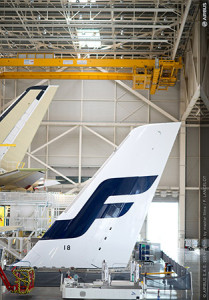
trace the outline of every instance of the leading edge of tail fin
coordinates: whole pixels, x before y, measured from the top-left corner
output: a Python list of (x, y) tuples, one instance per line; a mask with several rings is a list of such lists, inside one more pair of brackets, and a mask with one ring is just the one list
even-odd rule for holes
[(90, 182), (78, 196), (69, 209), (62, 213), (41, 239), (27, 255), (18, 265), (22, 265), (30, 263), (31, 266), (42, 267), (63, 267), (90, 268), (101, 267), (104, 258), (110, 267), (119, 267), (126, 266), (128, 262), (133, 248), (144, 221), (150, 204), (154, 195), (180, 126), (180, 123), (165, 123), (163, 124), (154, 124), (142, 126), (133, 130), (119, 147), (100, 169)]
[(16, 144), (16, 147), (0, 147), (0, 156), (1, 168), (11, 171), (10, 170), (14, 169), (14, 165), (16, 166), (18, 162), (21, 162), (41, 122), (58, 87), (59, 86), (34, 86), (29, 88), (16, 99), (0, 116), (0, 144)]

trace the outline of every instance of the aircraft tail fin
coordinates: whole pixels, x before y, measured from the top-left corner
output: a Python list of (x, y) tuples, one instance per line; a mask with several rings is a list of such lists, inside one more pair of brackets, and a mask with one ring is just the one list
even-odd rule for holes
[(180, 123), (165, 123), (161, 124), (152, 124), (135, 128), (107, 161), (100, 169), (90, 182), (78, 196), (71, 206), (63, 212), (48, 230), (42, 238), (18, 265), (30, 264), (37, 267), (59, 267), (92, 268), (101, 267), (103, 260), (107, 261), (109, 267), (122, 267), (127, 265), (139, 233), (141, 229), (150, 204), (153, 198), (180, 126)]
[(5, 170), (10, 171), (14, 169), (18, 168), (18, 165), (22, 160), (40, 124), (55, 93), (57, 89), (57, 86), (34, 86), (29, 88), (18, 97), (0, 116), (0, 144), (15, 144), (15, 147), (0, 147), (0, 167)]

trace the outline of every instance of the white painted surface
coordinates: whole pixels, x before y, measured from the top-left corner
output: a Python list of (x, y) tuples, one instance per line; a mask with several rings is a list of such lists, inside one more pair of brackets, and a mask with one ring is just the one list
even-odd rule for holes
[(141, 291), (140, 289), (132, 288), (127, 289), (121, 288), (122, 289), (117, 288), (113, 289), (109, 288), (87, 288), (76, 288), (64, 287), (62, 293), (62, 298), (67, 299), (112, 299), (116, 300), (123, 299), (137, 299), (137, 297), (139, 297), (138, 299), (143, 299), (139, 296), (141, 295)]
[[(163, 124), (147, 125), (134, 129), (118, 149), (104, 165), (89, 184), (84, 189), (78, 196), (72, 206), (59, 216), (59, 220), (70, 220), (76, 217), (84, 205), (100, 184), (104, 181), (111, 178), (116, 178), (148, 176), (157, 176), (156, 180), (148, 190), (140, 194), (125, 196), (112, 196), (107, 199), (107, 202), (116, 203), (119, 201), (123, 203), (131, 201), (134, 203), (127, 213), (120, 217), (112, 218), (95, 219), (86, 232), (82, 235), (75, 238), (48, 240), (40, 240), (27, 255), (24, 260), (30, 262), (31, 266), (44, 267), (62, 267), (91, 268), (95, 266), (100, 267), (103, 260), (107, 261), (109, 267), (125, 267), (128, 262), (137, 237), (141, 229), (148, 210), (169, 155), (181, 123), (168, 123)], [(70, 251), (65, 251), (66, 245), (70, 245)], [(17, 264), (24, 265), (24, 261)]]

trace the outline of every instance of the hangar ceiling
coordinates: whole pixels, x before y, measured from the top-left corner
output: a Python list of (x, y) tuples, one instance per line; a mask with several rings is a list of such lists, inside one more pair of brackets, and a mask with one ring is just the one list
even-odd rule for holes
[(151, 58), (158, 57), (171, 59), (175, 52), (179, 57), (183, 54), (198, 8), (199, 1), (172, 0), (158, 0), (154, 1), (148, 0), (139, 1), (131, 0), (115, 0), (111, 1), (97, 0), (28, 0), (5, 0), (0, 2), (0, 49), (1, 57), (16, 56), (17, 53), (25, 53), (35, 52), (54, 53), (58, 56), (63, 56), (101, 58), (105, 57), (110, 58)]

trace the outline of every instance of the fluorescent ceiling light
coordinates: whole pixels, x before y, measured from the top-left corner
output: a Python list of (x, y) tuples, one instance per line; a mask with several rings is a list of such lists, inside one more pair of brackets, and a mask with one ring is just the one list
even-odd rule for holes
[[(94, 41), (96, 40), (91, 41), (91, 38), (100, 38), (100, 34), (99, 30), (95, 29), (78, 29), (77, 31), (78, 39), (80, 38), (84, 39), (79, 41), (79, 47), (82, 48), (86, 47), (93, 48), (97, 48), (101, 47), (101, 41)], [(89, 40), (85, 41), (85, 40), (86, 39), (85, 38)]]
[(95, 2), (97, 1), (95, 0), (68, 0), (69, 3), (83, 3), (92, 2), (90, 3)]

